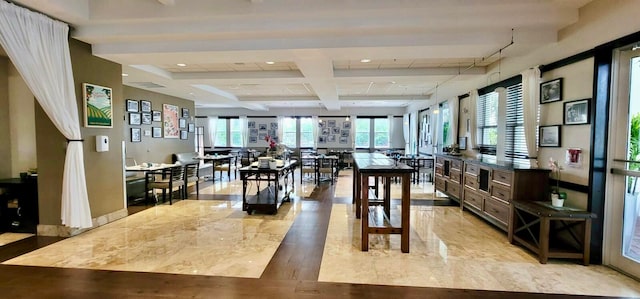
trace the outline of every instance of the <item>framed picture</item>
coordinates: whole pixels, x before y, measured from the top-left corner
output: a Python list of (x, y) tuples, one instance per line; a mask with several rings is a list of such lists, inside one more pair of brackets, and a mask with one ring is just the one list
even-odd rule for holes
[(188, 108), (182, 108), (182, 117), (184, 118), (188, 118), (189, 116), (189, 112)]
[(161, 122), (162, 120), (162, 116), (161, 111), (152, 111), (152, 121), (155, 122)]
[(179, 120), (178, 107), (174, 105), (168, 104), (163, 104), (163, 134), (164, 138), (178, 138), (180, 133), (179, 132)]
[(186, 140), (187, 138), (188, 140), (188, 132), (185, 130), (181, 130), (180, 133), (180, 139)]
[(149, 130), (145, 129), (144, 131), (143, 129), (143, 134), (146, 138), (147, 137), (151, 136), (151, 130)]
[(195, 132), (195, 124), (193, 123), (189, 123), (188, 126), (188, 132)]
[(113, 111), (112, 102), (112, 92), (111, 88), (101, 86), (87, 83), (83, 83), (84, 113), (84, 123), (85, 127), (104, 128), (113, 128), (112, 109)]
[(250, 136), (249, 139), (249, 143), (257, 143), (257, 138), (258, 140), (257, 136)]
[(351, 123), (350, 121), (346, 121), (344, 122), (343, 123), (343, 129), (350, 129), (351, 127)]
[(126, 111), (129, 112), (139, 112), (139, 105), (137, 100), (126, 99)]
[(148, 125), (152, 123), (152, 115), (151, 113), (143, 112), (142, 114), (141, 112), (142, 124)]
[(129, 125), (141, 125), (141, 114), (139, 113), (129, 113)]
[(152, 137), (155, 138), (162, 138), (162, 128), (160, 127), (152, 127)]
[(561, 147), (561, 134), (560, 125), (553, 125), (551, 126), (540, 126), (539, 131), (539, 147)]
[(332, 128), (333, 127), (337, 126), (336, 125), (336, 120), (328, 120), (327, 122), (327, 126)]
[(151, 102), (150, 101), (142, 100), (140, 102), (141, 112), (151, 112), (152, 110)]
[(564, 124), (567, 125), (589, 124), (589, 113), (590, 99), (581, 99), (583, 100), (578, 100), (564, 103)]
[(141, 142), (141, 129), (139, 128), (131, 128), (131, 142)]
[(179, 128), (182, 129), (186, 128), (187, 127), (186, 123), (186, 119), (182, 118), (180, 118), (179, 121)]
[(342, 137), (339, 138), (339, 143), (342, 144), (347, 144), (347, 137), (340, 136)]
[(547, 82), (541, 83), (540, 88), (540, 103), (543, 104), (552, 102), (561, 101), (562, 99), (562, 78), (558, 78)]
[(266, 131), (267, 129), (267, 125), (265, 124), (259, 124), (259, 130), (262, 131)]

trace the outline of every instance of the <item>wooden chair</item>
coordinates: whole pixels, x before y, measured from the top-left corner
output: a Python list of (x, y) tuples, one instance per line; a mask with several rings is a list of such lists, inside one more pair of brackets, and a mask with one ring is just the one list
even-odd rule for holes
[(301, 183), (304, 182), (303, 177), (306, 173), (308, 175), (313, 175), (314, 183), (317, 183), (317, 169), (316, 165), (317, 159), (313, 158), (301, 158), (300, 169), (300, 173)]
[(199, 182), (201, 178), (200, 179), (199, 172), (199, 168), (200, 164), (198, 163), (193, 163), (185, 165), (184, 180), (184, 197), (188, 199), (187, 188), (189, 183), (191, 183), (195, 182), (196, 194), (196, 198), (199, 199)]
[(162, 189), (163, 203), (166, 197), (166, 190), (169, 189), (169, 200), (172, 205), (173, 189), (178, 186), (182, 199), (184, 199), (184, 192), (183, 188), (185, 187), (184, 172), (185, 166), (180, 165), (157, 171), (152, 171), (146, 172), (145, 183), (145, 199), (148, 203), (148, 197), (149, 191), (153, 191), (155, 189)]
[(233, 173), (236, 179), (237, 177), (236, 157), (231, 157), (229, 161), (229, 163), (218, 164), (214, 166), (214, 171), (219, 171), (220, 177), (221, 182), (222, 180), (222, 173), (226, 171), (228, 178), (229, 182), (231, 179), (231, 174)]

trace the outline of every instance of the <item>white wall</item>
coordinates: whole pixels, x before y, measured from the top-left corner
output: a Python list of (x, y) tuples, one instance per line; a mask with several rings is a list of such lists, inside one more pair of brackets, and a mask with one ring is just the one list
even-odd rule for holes
[(9, 63), (8, 82), (9, 86), (8, 90), (9, 94), (9, 117), (11, 153), (11, 171), (12, 177), (19, 177), (19, 172), (25, 172), (30, 168), (37, 168), (35, 121), (35, 114), (34, 110), (35, 100), (33, 95), (13, 64)]

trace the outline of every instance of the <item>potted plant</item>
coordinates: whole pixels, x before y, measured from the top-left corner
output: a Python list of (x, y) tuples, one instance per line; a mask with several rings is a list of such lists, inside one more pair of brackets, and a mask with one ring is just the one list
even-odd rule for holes
[(555, 173), (556, 185), (555, 189), (552, 188), (551, 193), (552, 206), (557, 207), (561, 207), (564, 205), (564, 201), (567, 197), (566, 192), (560, 192), (559, 185), (561, 174), (562, 167), (557, 160), (550, 158), (549, 161), (549, 167), (551, 171), (552, 178)]

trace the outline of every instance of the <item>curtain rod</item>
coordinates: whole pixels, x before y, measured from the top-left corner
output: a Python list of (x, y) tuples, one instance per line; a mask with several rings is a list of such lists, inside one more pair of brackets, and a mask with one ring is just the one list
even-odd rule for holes
[[(37, 10), (32, 8), (16, 2), (12, 0), (2, 0), (8, 3), (17, 6), (21, 8), (29, 10), (31, 12), (43, 15), (55, 21), (60, 22), (66, 24), (69, 28), (69, 32), (75, 30), (75, 27), (70, 24), (67, 22), (52, 16), (46, 13)], [(70, 33), (69, 36), (70, 38)]]

